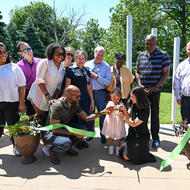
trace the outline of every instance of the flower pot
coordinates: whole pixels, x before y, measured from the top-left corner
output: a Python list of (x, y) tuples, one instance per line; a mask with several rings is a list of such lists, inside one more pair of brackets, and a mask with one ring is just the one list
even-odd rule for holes
[(40, 139), (40, 134), (35, 134), (37, 135), (28, 135), (18, 136), (14, 137), (15, 147), (16, 145), (16, 147), (23, 157), (21, 160), (22, 164), (29, 164), (34, 162), (35, 160), (36, 162), (36, 157), (33, 155), (36, 151), (38, 147)]

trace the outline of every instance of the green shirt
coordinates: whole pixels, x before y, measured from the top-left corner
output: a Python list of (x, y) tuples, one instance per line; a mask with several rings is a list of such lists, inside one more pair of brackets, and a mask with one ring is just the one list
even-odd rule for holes
[(60, 120), (60, 123), (64, 124), (68, 124), (74, 116), (82, 111), (81, 107), (80, 107), (79, 103), (77, 103), (73, 105), (69, 108), (66, 102), (66, 97), (63, 101), (59, 101), (51, 105), (49, 111), (49, 119), (56, 120)]

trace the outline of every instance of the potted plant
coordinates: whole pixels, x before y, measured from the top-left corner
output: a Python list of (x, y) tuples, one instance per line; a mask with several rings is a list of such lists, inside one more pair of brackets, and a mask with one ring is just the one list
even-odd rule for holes
[(29, 164), (35, 161), (36, 161), (36, 157), (33, 155), (36, 151), (38, 147), (40, 139), (40, 132), (37, 128), (41, 127), (40, 125), (39, 127), (37, 120), (35, 120), (31, 122), (27, 120), (22, 120), (18, 122), (15, 125), (6, 127), (7, 131), (6, 130), (5, 135), (12, 137), (13, 137), (15, 144), (16, 147), (23, 157), (21, 160), (22, 164)]

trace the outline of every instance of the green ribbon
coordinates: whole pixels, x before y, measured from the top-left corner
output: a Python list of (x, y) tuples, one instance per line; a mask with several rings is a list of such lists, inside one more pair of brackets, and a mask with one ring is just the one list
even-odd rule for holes
[(70, 127), (64, 124), (56, 123), (57, 124), (53, 124), (40, 128), (35, 128), (38, 130), (45, 131), (59, 128), (63, 128), (62, 127), (68, 130), (68, 131), (79, 135), (91, 137), (95, 137), (96, 136), (96, 132), (88, 131), (83, 130), (74, 128), (72, 127)]
[(160, 166), (159, 171), (161, 171), (169, 165), (170, 165), (173, 160), (178, 156), (183, 149), (187, 142), (190, 138), (190, 130), (188, 130), (184, 137), (181, 141), (170, 154), (166, 160), (163, 160)]

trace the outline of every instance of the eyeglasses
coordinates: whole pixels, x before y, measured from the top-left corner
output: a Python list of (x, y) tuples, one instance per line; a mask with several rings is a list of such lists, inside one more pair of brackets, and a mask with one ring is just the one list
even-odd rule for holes
[(79, 96), (77, 95), (71, 94), (72, 97), (73, 95), (76, 99), (80, 99), (80, 94)]
[(29, 47), (21, 51), (20, 52), (28, 53), (27, 52), (33, 49), (32, 48), (32, 47)]
[(72, 56), (73, 58), (73, 54), (71, 53), (66, 53), (67, 56)]
[(4, 54), (8, 54), (8, 52), (6, 51), (0, 51), (0, 55)]
[(55, 51), (54, 54), (54, 55), (59, 56), (64, 56), (64, 53), (60, 53)]

